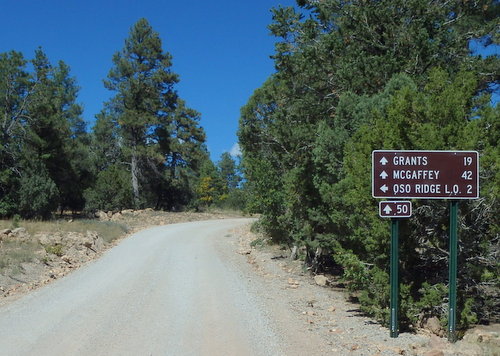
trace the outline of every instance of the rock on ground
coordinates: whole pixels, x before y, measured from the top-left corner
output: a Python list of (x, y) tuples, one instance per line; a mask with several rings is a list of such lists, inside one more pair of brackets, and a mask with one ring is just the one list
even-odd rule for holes
[(327, 285), (328, 281), (327, 277), (323, 275), (317, 275), (313, 277), (315, 282), (318, 286), (323, 286), (323, 287)]

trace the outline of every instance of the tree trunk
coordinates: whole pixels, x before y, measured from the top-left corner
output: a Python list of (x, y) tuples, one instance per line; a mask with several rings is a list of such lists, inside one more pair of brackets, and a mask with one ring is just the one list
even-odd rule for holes
[(322, 256), (322, 252), (323, 252), (321, 247), (318, 247), (316, 250), (314, 257), (312, 261), (311, 266), (314, 272), (317, 273), (321, 266), (320, 265), (320, 259)]
[(131, 166), (131, 174), (132, 184), (134, 203), (135, 207), (133, 208), (138, 209), (140, 204), (139, 187), (138, 180), (138, 162), (136, 148), (134, 147), (132, 151)]

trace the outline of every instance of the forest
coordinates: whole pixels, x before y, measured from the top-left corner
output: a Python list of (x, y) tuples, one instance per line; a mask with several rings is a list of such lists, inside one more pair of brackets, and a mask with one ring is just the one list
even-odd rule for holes
[(141, 19), (131, 29), (123, 49), (115, 53), (112, 59), (113, 65), (104, 81), (104, 86), (114, 94), (96, 117), (94, 126), (89, 129), (82, 117), (83, 109), (78, 102), (78, 85), (67, 64), (61, 61), (56, 64), (51, 63), (42, 49), (36, 51), (33, 59), (26, 59), (22, 53), (14, 51), (0, 54), (0, 217), (18, 217), (28, 219), (48, 219), (58, 212), (74, 212), (90, 214), (98, 210), (115, 211), (126, 209), (154, 208), (167, 210), (202, 209), (213, 204), (232, 208), (240, 205), (239, 179), (236, 162), (227, 152), (216, 165), (211, 161), (205, 143), (205, 133), (200, 124), (201, 114), (191, 108), (178, 96), (175, 86), (179, 81), (179, 76), (171, 70), (172, 56), (163, 50), (161, 40), (146, 19)]
[[(500, 167), (500, 106), (492, 100), (492, 93), (498, 93), (500, 60), (499, 55), (483, 56), (470, 50), (472, 42), (485, 48), (499, 45), (500, 2), (496, 1), (473, 1), (385, 0), (381, 1), (297, 0), (298, 8), (278, 7), (273, 10), (273, 22), (268, 28), (277, 39), (273, 57), (276, 71), (251, 97), (242, 109), (238, 134), (242, 150), (249, 211), (262, 213), (257, 227), (276, 242), (289, 247), (292, 258), (301, 258), (313, 274), (325, 271), (338, 275), (364, 312), (387, 324), (389, 317), (389, 259), (390, 223), (378, 216), (378, 201), (371, 196), (371, 151), (377, 150), (477, 150), (480, 155), (480, 199), (459, 202), (458, 325), (462, 330), (475, 323), (500, 322), (499, 207)], [(443, 326), (447, 324), (448, 242), (448, 202), (443, 200), (413, 200), (414, 215), (400, 223), (400, 321), (403, 329), (415, 329), (431, 318), (438, 317)]]
[[(273, 7), (269, 30), (275, 38), (274, 71), (241, 109), (238, 134), (242, 155), (240, 166), (227, 152), (215, 164), (210, 158), (200, 114), (176, 93), (179, 76), (172, 71), (172, 55), (163, 50), (160, 36), (144, 18), (133, 25), (122, 49), (116, 52), (104, 84), (114, 95), (105, 102), (92, 127), (87, 127), (79, 101), (77, 79), (71, 75), (70, 66), (62, 61), (53, 64), (40, 47), (31, 59), (16, 50), (0, 54), (0, 218), (49, 219), (62, 213), (94, 214), (97, 210), (112, 211), (147, 208), (174, 211), (220, 206), (260, 214), (256, 229), (289, 250), (291, 258), (303, 259), (305, 268), (315, 273), (326, 272), (337, 275), (364, 312), (387, 324), (389, 317), (389, 223), (378, 216), (378, 201), (371, 196), (371, 151), (376, 150), (474, 150), (480, 153), (480, 199), (459, 202), (458, 323), (462, 330), (473, 324), (500, 322), (500, 191), (500, 107), (498, 103), (500, 56), (483, 56), (470, 46), (485, 48), (500, 45), (500, 2), (496, 0), (353, 0), (298, 0), (295, 7)], [(447, 324), (448, 204), (442, 200), (413, 200), (414, 216), (401, 222), (400, 261), (401, 298), (400, 319), (402, 329), (415, 329), (431, 317), (438, 317), (443, 325)]]

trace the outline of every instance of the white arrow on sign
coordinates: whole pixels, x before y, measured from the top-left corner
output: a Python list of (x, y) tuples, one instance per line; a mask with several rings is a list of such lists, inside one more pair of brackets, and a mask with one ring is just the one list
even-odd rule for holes
[(385, 171), (382, 171), (381, 175), (380, 173), (380, 177), (383, 179), (385, 179), (389, 176), (388, 175)]
[(387, 192), (389, 188), (388, 189), (387, 185), (384, 184), (381, 188), (380, 186), (380, 190), (384, 192), (385, 193)]
[(380, 163), (383, 165), (385, 165), (389, 162), (388, 161), (385, 157), (382, 157), (381, 161), (380, 159)]
[(389, 205), (385, 205), (387, 206), (383, 209), (386, 215), (389, 215), (392, 211), (392, 210)]

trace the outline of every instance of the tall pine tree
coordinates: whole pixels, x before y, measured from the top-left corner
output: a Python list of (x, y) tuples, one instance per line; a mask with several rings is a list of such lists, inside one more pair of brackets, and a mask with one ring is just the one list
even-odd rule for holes
[(163, 51), (161, 40), (158, 33), (153, 30), (147, 20), (142, 18), (133, 26), (122, 50), (116, 53), (113, 57), (114, 66), (110, 71), (104, 86), (117, 93), (114, 99), (115, 110), (119, 113), (119, 125), (129, 159), (134, 202), (136, 207), (141, 206), (141, 187), (146, 183), (144, 180), (146, 167), (156, 167), (166, 153), (162, 151), (163, 145), (159, 142), (162, 138), (159, 134), (160, 129), (168, 130), (169, 124), (169, 118), (177, 100), (177, 95), (173, 87), (178, 81), (178, 76), (171, 71), (171, 55)]
[[(200, 114), (186, 105), (177, 95), (174, 86), (179, 80), (177, 75), (171, 71), (171, 55), (163, 50), (161, 40), (158, 33), (154, 31), (146, 19), (140, 19), (132, 28), (123, 49), (115, 54), (113, 58), (114, 67), (110, 70), (105, 86), (116, 93), (99, 119), (95, 129), (106, 135), (116, 135), (118, 140), (110, 136), (110, 142), (119, 142), (120, 154), (120, 165), (126, 161), (129, 166), (134, 207), (146, 206), (171, 209), (187, 205), (194, 197), (194, 191), (202, 160), (206, 154), (204, 129), (199, 125)], [(101, 159), (109, 155), (108, 149), (116, 149), (116, 143), (107, 148), (102, 144), (97, 144), (100, 148), (100, 169), (105, 169)]]

